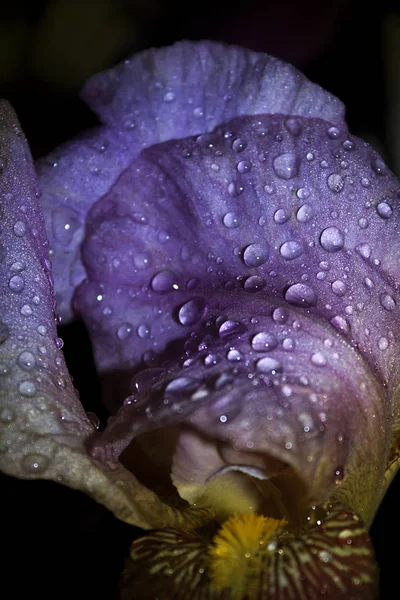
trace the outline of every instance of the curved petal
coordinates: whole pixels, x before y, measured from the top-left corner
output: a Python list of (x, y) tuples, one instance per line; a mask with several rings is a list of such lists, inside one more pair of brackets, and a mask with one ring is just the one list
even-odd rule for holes
[(2, 158), (0, 211), (1, 215), (0, 244), (0, 378), (0, 469), (7, 474), (26, 479), (51, 479), (85, 492), (109, 508), (120, 518), (132, 523), (148, 526), (157, 520), (160, 526), (169, 521), (174, 524), (185, 521), (197, 523), (205, 518), (192, 511), (185, 516), (160, 502), (156, 495), (136, 481), (132, 475), (117, 463), (104, 461), (102, 464), (89, 456), (86, 446), (96, 432), (82, 408), (69, 376), (61, 351), (62, 341), (58, 338), (54, 314), (55, 302), (44, 222), (38, 199), (38, 187), (27, 145), (17, 120), (11, 108), (5, 101), (0, 106), (0, 154)]
[(67, 320), (72, 316), (70, 303), (74, 288), (85, 277), (79, 251), (84, 231), (84, 222), (87, 211), (106, 192), (141, 149), (158, 142), (210, 131), (218, 124), (241, 114), (274, 113), (320, 117), (344, 128), (344, 108), (341, 102), (308, 80), (294, 68), (274, 58), (242, 49), (209, 42), (182, 42), (168, 48), (148, 50), (137, 55), (110, 70), (92, 77), (84, 88), (83, 97), (96, 112), (105, 125), (60, 147), (45, 159), (37, 162), (40, 184), (44, 194), (42, 200), (51, 248), (59, 313)]
[[(353, 600), (372, 600), (377, 597), (376, 580), (376, 570), (371, 542), (357, 514), (337, 504), (322, 522), (309, 528), (301, 535), (279, 540), (263, 539), (242, 531), (242, 535), (229, 536), (229, 523), (218, 533), (214, 541), (225, 534), (226, 555), (222, 557), (223, 565), (215, 565), (219, 556), (212, 553), (212, 547), (199, 537), (174, 530), (157, 531), (134, 542), (131, 548), (131, 558), (127, 563), (121, 583), (121, 600), (129, 600), (139, 594), (145, 600), (156, 597), (161, 600), (193, 598), (193, 600), (205, 599), (272, 600), (283, 598), (290, 600), (316, 600), (322, 596), (333, 599), (343, 597)], [(219, 581), (214, 575), (216, 567), (224, 571), (226, 586), (215, 584)], [(230, 526), (238, 528), (238, 521)]]

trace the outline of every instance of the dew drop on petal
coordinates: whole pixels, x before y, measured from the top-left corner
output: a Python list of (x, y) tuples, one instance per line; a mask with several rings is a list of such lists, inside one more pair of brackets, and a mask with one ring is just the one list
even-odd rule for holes
[(204, 315), (206, 306), (205, 301), (201, 298), (193, 298), (184, 304), (180, 309), (178, 315), (179, 320), (181, 324), (185, 326), (189, 326), (193, 325), (199, 321)]
[(19, 384), (18, 389), (20, 394), (27, 397), (31, 397), (35, 395), (36, 393), (36, 387), (34, 383), (30, 381), (24, 381)]
[(344, 187), (345, 184), (343, 179), (340, 174), (336, 174), (335, 173), (328, 176), (327, 180), (327, 184), (330, 190), (336, 193), (338, 193), (342, 191)]
[(325, 356), (321, 353), (320, 352), (316, 352), (311, 355), (311, 361), (313, 365), (321, 367), (325, 366), (327, 363)]
[(244, 324), (240, 322), (232, 320), (227, 320), (220, 326), (218, 331), (221, 338), (227, 338), (231, 336), (236, 336), (241, 334), (245, 332), (246, 328)]
[(313, 289), (307, 285), (300, 283), (296, 283), (298, 284), (294, 284), (287, 289), (285, 296), (286, 301), (291, 304), (296, 306), (305, 307), (310, 307), (315, 305), (317, 301), (316, 295)]
[(132, 324), (128, 323), (123, 323), (117, 330), (117, 336), (120, 340), (124, 340), (128, 338), (131, 335), (133, 328)]
[(223, 219), (223, 223), (227, 228), (232, 229), (239, 227), (240, 223), (240, 222), (239, 218), (237, 214), (233, 212), (229, 212), (224, 215)]
[(17, 359), (18, 364), (22, 369), (26, 371), (30, 371), (34, 369), (36, 364), (36, 360), (35, 357), (32, 352), (28, 351), (23, 351), (18, 357), (18, 361)]
[(244, 189), (244, 187), (240, 182), (236, 181), (232, 181), (228, 186), (228, 192), (230, 196), (234, 198), (238, 197), (243, 193)]
[(273, 319), (275, 323), (282, 324), (286, 323), (288, 319), (289, 315), (289, 313), (286, 308), (282, 307), (277, 307), (279, 308), (274, 309), (272, 316)]
[(343, 281), (339, 280), (335, 280), (331, 285), (332, 290), (337, 296), (341, 297), (345, 295), (347, 290), (346, 285)]
[(313, 210), (311, 205), (306, 203), (299, 208), (296, 214), (296, 218), (299, 223), (305, 223), (311, 220), (311, 219), (313, 215)]
[(378, 348), (382, 351), (386, 350), (388, 348), (389, 344), (389, 342), (387, 338), (383, 336), (378, 339)]
[(25, 304), (21, 307), (20, 312), (23, 316), (31, 316), (33, 313), (33, 311), (29, 304)]
[(371, 161), (371, 166), (374, 171), (379, 175), (383, 176), (383, 175), (387, 174), (388, 170), (386, 165), (381, 159), (377, 158), (376, 158)]
[(264, 357), (257, 361), (256, 365), (258, 370), (262, 373), (269, 373), (274, 374), (280, 372), (282, 369), (281, 363), (277, 360), (270, 357)]
[(286, 260), (292, 260), (300, 256), (303, 252), (301, 244), (296, 241), (285, 241), (281, 246), (279, 251), (282, 257)]
[(23, 237), (26, 233), (26, 225), (24, 221), (23, 221), (20, 220), (15, 223), (13, 228), (14, 234), (18, 237)]
[(349, 334), (349, 325), (347, 321), (344, 317), (338, 315), (334, 317), (333, 317), (330, 322), (336, 330), (345, 335)]
[(274, 214), (274, 221), (278, 224), (283, 224), (289, 220), (290, 219), (290, 215), (286, 210), (282, 209), (278, 209)]
[(320, 242), (322, 247), (328, 252), (336, 252), (342, 249), (344, 245), (344, 236), (342, 232), (338, 228), (333, 226), (334, 227), (329, 227), (323, 230), (320, 237)]
[(277, 176), (282, 179), (287, 180), (294, 178), (298, 174), (299, 166), (299, 161), (295, 154), (291, 153), (284, 153), (274, 158), (273, 163), (273, 168)]
[(390, 311), (394, 310), (395, 306), (396, 306), (394, 298), (391, 295), (387, 294), (382, 294), (380, 297), (380, 302), (383, 307), (385, 310)]
[(16, 293), (18, 293), (22, 292), (25, 286), (25, 282), (23, 277), (18, 275), (14, 275), (16, 276), (11, 277), (8, 283), (10, 290)]
[(288, 337), (289, 338), (284, 338), (282, 345), (283, 349), (288, 352), (293, 351), (295, 347), (295, 343), (293, 339)]
[(151, 332), (151, 330), (150, 326), (144, 323), (142, 324), (140, 324), (137, 329), (137, 334), (139, 338), (144, 339), (149, 337)]
[(244, 283), (244, 289), (249, 292), (256, 292), (261, 290), (266, 286), (266, 282), (265, 279), (259, 276), (254, 275), (247, 278)]
[(266, 352), (270, 351), (274, 349), (278, 346), (278, 340), (274, 335), (267, 332), (260, 332), (253, 337), (251, 343), (253, 349), (257, 352)]
[(157, 293), (167, 293), (179, 289), (179, 284), (178, 286), (179, 279), (177, 274), (170, 270), (166, 269), (158, 272), (153, 278), (151, 284), (151, 289)]
[(377, 205), (376, 210), (379, 216), (383, 219), (388, 219), (392, 216), (393, 212), (393, 210), (391, 206), (386, 202), (382, 202)]
[(247, 267), (257, 267), (263, 264), (267, 261), (269, 252), (267, 247), (263, 245), (259, 244), (251, 244), (246, 247), (243, 253), (243, 260)]

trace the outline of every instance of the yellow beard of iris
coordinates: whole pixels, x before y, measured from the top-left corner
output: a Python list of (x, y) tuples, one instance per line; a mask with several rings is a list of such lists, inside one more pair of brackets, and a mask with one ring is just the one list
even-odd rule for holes
[(259, 580), (259, 573), (261, 568), (260, 553), (266, 550), (266, 543), (277, 530), (285, 526), (286, 521), (269, 518), (251, 513), (243, 515), (234, 515), (226, 521), (215, 537), (209, 552), (211, 558), (210, 571), (211, 584), (218, 591), (229, 588), (233, 600), (240, 600), (247, 595), (251, 596), (251, 587), (257, 587)]

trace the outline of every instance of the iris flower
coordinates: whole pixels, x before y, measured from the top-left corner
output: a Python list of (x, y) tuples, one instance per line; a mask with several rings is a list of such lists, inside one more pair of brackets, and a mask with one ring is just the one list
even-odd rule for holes
[[(0, 284), (1, 470), (21, 479), (49, 479), (87, 493), (122, 520), (150, 532), (134, 542), (122, 581), (122, 598), (230, 599), (373, 598), (376, 591), (375, 562), (367, 531), (398, 466), (400, 357), (399, 351), (400, 220), (398, 182), (375, 151), (348, 131), (341, 102), (278, 59), (222, 44), (181, 42), (169, 48), (146, 51), (89, 80), (82, 94), (102, 123), (33, 165), (23, 133), (8, 102), (1, 103)], [(61, 341), (56, 332), (60, 314), (65, 323), (78, 316), (86, 324), (111, 418), (102, 432), (83, 409), (64, 362)]]

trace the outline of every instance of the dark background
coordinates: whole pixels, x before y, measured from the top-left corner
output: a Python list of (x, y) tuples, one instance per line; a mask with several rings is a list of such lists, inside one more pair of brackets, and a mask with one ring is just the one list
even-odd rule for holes
[[(0, 9), (0, 96), (10, 100), (17, 112), (35, 158), (47, 153), (55, 146), (95, 123), (96, 119), (79, 99), (78, 92), (88, 75), (110, 66), (134, 52), (152, 46), (162, 46), (181, 39), (213, 39), (234, 43), (272, 54), (295, 64), (311, 79), (338, 96), (347, 105), (347, 119), (352, 132), (371, 142), (384, 156), (391, 168), (400, 176), (400, 9), (399, 2), (386, 0), (368, 5), (360, 0), (336, 0), (330, 3), (317, 0), (291, 1), (245, 0), (236, 5), (230, 0), (205, 0), (201, 3), (154, 0), (75, 0), (43, 1), (13, 0)], [(0, 562), (1, 581), (13, 591), (7, 597), (15, 599), (37, 594), (41, 598), (76, 598), (114, 600), (120, 572), (134, 531), (82, 494), (49, 482), (23, 482), (2, 476), (0, 480), (0, 523), (6, 559)], [(371, 532), (381, 570), (382, 599), (398, 597), (398, 552), (394, 552), (400, 537), (400, 480), (398, 476), (379, 509)], [(99, 386), (91, 359), (90, 344), (80, 324), (60, 328), (67, 360), (86, 409), (94, 410), (104, 418), (105, 413), (98, 410)], [(76, 356), (77, 339), (82, 352)]]

